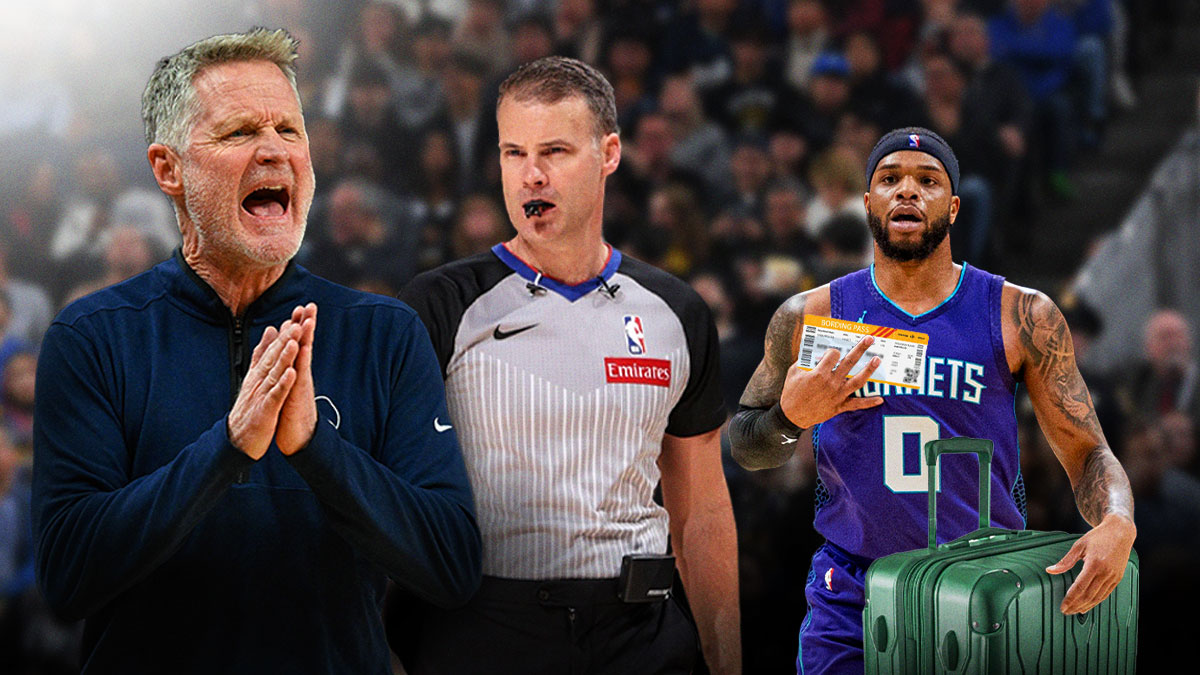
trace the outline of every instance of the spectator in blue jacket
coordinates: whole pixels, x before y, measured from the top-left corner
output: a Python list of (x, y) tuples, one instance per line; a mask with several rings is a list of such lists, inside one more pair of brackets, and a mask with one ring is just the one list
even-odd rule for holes
[(438, 363), (424, 327), (411, 309), (396, 300), (350, 290), (319, 278), (291, 262), (301, 243), (315, 182), (293, 68), (296, 43), (284, 30), (208, 37), (159, 62), (142, 98), (149, 160), (155, 180), (174, 205), (183, 243), (173, 257), (150, 270), (71, 304), (52, 323), (43, 342), (37, 377), (32, 504), (38, 582), (52, 608), (84, 620), (83, 673), (391, 673), (380, 613), (389, 580), (432, 603), (448, 607), (466, 601), (480, 582), (481, 542), (468, 480), (446, 404)]
[(1050, 5), (1050, 0), (1010, 0), (1008, 9), (988, 22), (992, 54), (996, 60), (1010, 64), (1018, 73), (1035, 106), (1036, 146), (1044, 148), (1045, 154), (1040, 163), (1049, 174), (1052, 188), (1064, 196), (1072, 192), (1065, 180), (1070, 144), (1073, 112), (1066, 86), (1073, 66), (1077, 37), (1075, 28), (1071, 21)]
[(1013, 65), (1021, 75), (1028, 91), (1033, 98), (1040, 102), (1061, 91), (1069, 78), (1074, 47), (1077, 38), (1075, 28), (1069, 19), (1050, 6), (1049, 0), (1011, 0), (1009, 9), (991, 20), (989, 29), (994, 57)]

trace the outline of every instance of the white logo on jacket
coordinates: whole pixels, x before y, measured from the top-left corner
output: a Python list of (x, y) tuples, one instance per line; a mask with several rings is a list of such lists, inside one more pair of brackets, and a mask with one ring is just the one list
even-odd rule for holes
[[(333, 414), (333, 419), (329, 419), (326, 415), (326, 420), (336, 429), (340, 428), (341, 417), (340, 412), (329, 396), (319, 395), (314, 399), (317, 404), (324, 400), (327, 403)], [(318, 415), (320, 416), (321, 413), (320, 406), (318, 406)]]

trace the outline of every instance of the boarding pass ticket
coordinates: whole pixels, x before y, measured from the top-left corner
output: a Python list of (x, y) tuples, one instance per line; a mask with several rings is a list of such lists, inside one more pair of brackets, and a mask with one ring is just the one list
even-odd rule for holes
[(928, 343), (928, 334), (805, 314), (801, 345), (795, 366), (811, 371), (829, 349), (837, 349), (843, 357), (866, 336), (874, 336), (874, 342), (846, 376), (851, 377), (868, 365), (874, 356), (880, 357), (881, 363), (868, 380), (905, 387), (919, 388), (924, 376), (923, 370)]

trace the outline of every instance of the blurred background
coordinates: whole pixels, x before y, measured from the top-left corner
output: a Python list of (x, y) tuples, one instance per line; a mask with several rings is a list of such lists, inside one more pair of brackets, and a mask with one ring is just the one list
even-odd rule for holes
[[(599, 67), (615, 86), (624, 150), (622, 166), (609, 181), (604, 226), (611, 243), (690, 281), (713, 309), (721, 340), (724, 396), (731, 412), (761, 355), (766, 323), (783, 298), (869, 264), (871, 248), (862, 205), (865, 157), (881, 132), (911, 123), (927, 126), (948, 139), (960, 158), (962, 210), (951, 235), (955, 257), (1047, 292), (1063, 307), (1106, 435), (1134, 484), (1142, 576), (1140, 663), (1144, 670), (1191, 656), (1182, 611), (1200, 602), (1200, 462), (1195, 455), (1200, 398), (1195, 332), (1200, 315), (1200, 126), (1200, 3), (1196, 0), (508, 0), (210, 0), (203, 9), (185, 0), (41, 0), (0, 6), (0, 674), (78, 673), (79, 625), (60, 621), (44, 606), (34, 582), (29, 514), (33, 377), (40, 337), (56, 312), (73, 299), (140, 272), (168, 256), (180, 241), (172, 210), (148, 171), (140, 114), (140, 95), (156, 60), (204, 36), (258, 26), (285, 27), (300, 40), (299, 79), (317, 179), (317, 193), (299, 261), (321, 276), (392, 296), (414, 273), (487, 248), (512, 234), (501, 204), (494, 110), (497, 85), (516, 65), (550, 54), (572, 55)], [(803, 588), (813, 550), (813, 457), (806, 438), (791, 463), (754, 474), (726, 464), (739, 531), (746, 673), (794, 673), (797, 632), (806, 610)], [(1083, 531), (1068, 482), (1024, 401), (1018, 404), (1029, 528)]]

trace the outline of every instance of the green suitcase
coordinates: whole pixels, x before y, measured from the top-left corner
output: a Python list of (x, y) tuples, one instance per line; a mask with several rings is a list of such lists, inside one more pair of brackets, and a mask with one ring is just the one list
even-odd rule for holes
[[(1044, 569), (1062, 558), (1079, 535), (1056, 532), (1006, 530), (990, 527), (990, 474), (992, 441), (981, 439), (957, 438), (931, 441), (924, 448), (929, 477), (929, 548), (881, 557), (869, 567), (866, 577), (866, 604), (863, 614), (865, 670), (867, 674), (985, 673), (1094, 674), (1135, 672), (1139, 583), (1138, 559), (1133, 552), (1121, 583), (1105, 601), (1082, 615), (1064, 616), (1059, 609), (1067, 588), (1082, 568), (1082, 562), (1065, 574), (1052, 576)], [(946, 544), (936, 545), (935, 467), (939, 454), (970, 453), (979, 455), (980, 529)]]

